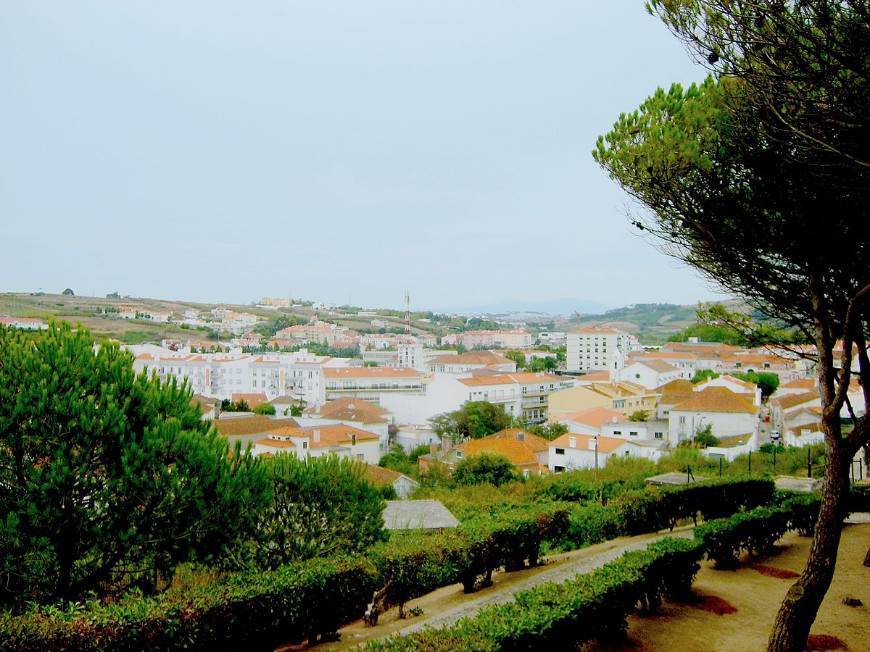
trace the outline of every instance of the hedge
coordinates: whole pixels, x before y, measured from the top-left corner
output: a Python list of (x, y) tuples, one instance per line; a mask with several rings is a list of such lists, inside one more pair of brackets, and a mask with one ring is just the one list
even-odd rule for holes
[(639, 602), (655, 608), (663, 597), (685, 595), (697, 571), (703, 550), (697, 541), (670, 537), (651, 544), (646, 550), (626, 553), (620, 558), (593, 571), (559, 584), (549, 583), (516, 594), (514, 602), (485, 608), (474, 616), (442, 629), (428, 629), (403, 637), (394, 637), (369, 644), (366, 649), (395, 651), (502, 650), (541, 649), (548, 647), (572, 649), (579, 643), (592, 640), (613, 640), (623, 636), (627, 628), (627, 616)]
[(366, 560), (328, 559), (301, 563), (267, 572), (245, 572), (182, 591), (170, 590), (156, 597), (131, 597), (116, 604), (90, 603), (64, 611), (48, 608), (21, 616), (0, 614), (0, 649), (42, 652), (46, 650), (127, 650), (160, 649), (167, 650), (197, 648), (234, 641), (243, 641), (252, 647), (271, 647), (289, 640), (310, 640), (336, 631), (342, 625), (360, 614), (379, 580), (372, 564)]
[[(90, 603), (61, 610), (42, 606), (22, 615), (0, 614), (0, 649), (42, 650), (115, 649), (178, 649), (243, 643), (263, 648), (287, 641), (312, 640), (334, 633), (342, 624), (361, 616), (376, 589), (381, 591), (384, 606), (404, 603), (439, 587), (461, 582), (468, 592), (489, 581), (492, 570), (502, 566), (511, 569), (538, 562), (542, 544), (576, 547), (616, 536), (657, 529), (697, 515), (718, 512), (725, 508), (748, 508), (772, 494), (772, 482), (756, 480), (730, 480), (669, 489), (630, 493), (606, 505), (573, 506), (556, 503), (538, 503), (500, 510), (496, 515), (469, 519), (457, 529), (434, 535), (398, 535), (358, 559), (327, 559), (287, 565), (274, 571), (238, 573), (200, 586), (171, 590), (154, 597), (130, 596), (115, 604)], [(701, 505), (703, 499), (720, 501), (717, 506)]]
[(819, 498), (813, 495), (802, 495), (788, 498), (779, 506), (761, 507), (748, 512), (737, 513), (729, 517), (708, 522), (696, 528), (693, 536), (703, 547), (709, 559), (713, 560), (719, 568), (732, 568), (736, 566), (741, 550), (759, 554), (767, 554), (772, 550), (773, 544), (777, 541), (789, 530), (811, 531), (817, 517), (820, 504)]
[(630, 491), (619, 495), (606, 506), (595, 504), (576, 506), (570, 513), (568, 530), (563, 547), (576, 548), (621, 536), (629, 536), (673, 527), (681, 521), (692, 520), (696, 523), (699, 515), (706, 520), (713, 519), (768, 503), (774, 496), (774, 484), (771, 480), (752, 478), (737, 478), (706, 481), (677, 487), (649, 488), (644, 491)]

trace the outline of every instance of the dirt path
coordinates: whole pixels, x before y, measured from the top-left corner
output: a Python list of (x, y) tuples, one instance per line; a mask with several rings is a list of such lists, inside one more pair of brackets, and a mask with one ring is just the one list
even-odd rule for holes
[(676, 528), (673, 533), (667, 532), (620, 538), (578, 550), (548, 557), (545, 565), (509, 573), (502, 572), (493, 574), (493, 585), (471, 594), (463, 593), (461, 584), (445, 587), (410, 602), (406, 605), (406, 612), (415, 607), (422, 609), (422, 615), (399, 621), (395, 607), (382, 615), (376, 627), (367, 627), (361, 620), (351, 623), (340, 630), (340, 640), (317, 645), (318, 650), (332, 650), (347, 649), (365, 642), (396, 634), (404, 635), (425, 627), (443, 627), (465, 616), (473, 615), (483, 607), (512, 600), (515, 593), (546, 582), (563, 582), (579, 574), (586, 573), (621, 556), (624, 552), (643, 549), (653, 541), (669, 536), (691, 537), (691, 527)]

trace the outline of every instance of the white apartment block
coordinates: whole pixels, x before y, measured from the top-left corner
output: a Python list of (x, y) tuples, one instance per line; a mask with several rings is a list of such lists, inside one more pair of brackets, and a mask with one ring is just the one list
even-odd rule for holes
[(254, 355), (214, 353), (206, 354), (179, 354), (170, 350), (151, 346), (127, 346), (135, 354), (134, 371), (154, 372), (163, 380), (173, 377), (180, 381), (187, 380), (195, 394), (222, 399), (229, 398), (238, 393), (265, 393), (270, 400), (283, 395), (290, 395), (312, 405), (321, 405), (325, 400), (323, 366), (330, 359), (323, 356), (314, 356), (305, 351)]
[(567, 353), (566, 368), (570, 372), (613, 371), (621, 369), (625, 364), (626, 359), (632, 352), (641, 350), (641, 346), (635, 336), (627, 332), (608, 327), (581, 327), (567, 334)]
[(548, 399), (550, 394), (573, 385), (573, 381), (553, 374), (539, 373), (510, 373), (506, 374), (484, 375), (458, 379), (467, 389), (466, 401), (484, 401), (503, 406), (506, 413), (530, 423), (540, 423), (547, 420), (548, 412)]
[(398, 394), (405, 395), (421, 395), (424, 391), (422, 372), (409, 368), (367, 367), (327, 367), (323, 369), (326, 399), (331, 400), (348, 396), (366, 400), (379, 401), (382, 395)]
[(530, 333), (523, 328), (506, 330), (487, 330), (467, 331), (442, 337), (441, 341), (443, 345), (455, 346), (461, 344), (468, 349), (487, 348), (507, 348), (516, 349), (531, 348), (533, 344), (533, 339)]

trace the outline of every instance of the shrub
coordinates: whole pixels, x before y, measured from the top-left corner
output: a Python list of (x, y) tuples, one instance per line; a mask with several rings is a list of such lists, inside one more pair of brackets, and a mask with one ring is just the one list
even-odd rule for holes
[(276, 412), (275, 406), (269, 403), (261, 403), (254, 408), (253, 411), (256, 414), (260, 415), (275, 416)]
[(457, 464), (453, 472), (453, 481), (459, 485), (467, 485), (487, 483), (497, 486), (518, 480), (519, 476), (513, 464), (505, 457), (501, 455), (486, 453), (479, 453), (463, 459)]
[(382, 516), (386, 504), (379, 489), (367, 481), (364, 465), (359, 462), (333, 456), (298, 458), (294, 455), (279, 455), (264, 462), (273, 490), (273, 499), (268, 508), (262, 511), (250, 548), (252, 558), (260, 568), (275, 568), (293, 561), (340, 552), (362, 552), (373, 544), (386, 538)]

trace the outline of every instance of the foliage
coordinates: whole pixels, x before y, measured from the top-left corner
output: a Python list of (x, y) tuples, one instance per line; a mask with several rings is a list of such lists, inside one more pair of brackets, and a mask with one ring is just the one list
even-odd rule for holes
[(459, 485), (467, 485), (487, 483), (497, 486), (518, 480), (519, 476), (512, 463), (505, 456), (488, 453), (480, 453), (465, 458), (459, 461), (452, 474), (454, 482)]
[(434, 431), (439, 437), (459, 441), (467, 438), (478, 439), (497, 432), (510, 426), (511, 418), (504, 410), (504, 406), (494, 404), (487, 401), (468, 401), (458, 410), (435, 417), (432, 421)]
[(557, 422), (538, 424), (534, 424), (519, 422), (515, 426), (521, 429), (550, 441), (554, 440), (568, 432), (568, 428), (564, 423)]
[(390, 445), (389, 451), (380, 458), (378, 465), (387, 468), (394, 470), (407, 475), (414, 473), (416, 469), (416, 460), (412, 462), (407, 454), (401, 446), (397, 444)]
[(223, 399), (221, 402), (221, 412), (247, 412), (251, 410), (248, 404), (244, 399), (234, 402), (228, 399)]
[(254, 408), (253, 411), (256, 414), (260, 415), (275, 416), (276, 412), (275, 406), (269, 403), (261, 403)]
[(597, 471), (590, 469), (563, 472), (546, 477), (540, 480), (536, 487), (538, 494), (554, 500), (562, 500), (576, 502), (602, 499), (606, 501), (622, 491), (643, 488), (645, 478), (657, 473), (656, 465), (646, 458), (610, 456), (605, 465)]
[(344, 623), (359, 616), (378, 582), (375, 570), (368, 560), (337, 558), (296, 563), (273, 571), (248, 571), (181, 590), (172, 589), (156, 597), (144, 597), (134, 594), (111, 604), (94, 602), (72, 605), (63, 610), (36, 609), (17, 617), (0, 612), (0, 648), (25, 652), (97, 650), (171, 650), (248, 647), (254, 649), (272, 649), (288, 641), (315, 640), (318, 636), (332, 634)]
[(744, 334), (739, 330), (726, 325), (718, 325), (712, 324), (698, 323), (690, 326), (679, 332), (672, 335), (668, 338), (668, 342), (686, 342), (692, 337), (696, 337), (699, 341), (706, 342), (716, 342), (739, 346), (747, 346), (751, 344), (746, 338)]
[(67, 296), (74, 296), (74, 292), (71, 288), (67, 288), (63, 290), (62, 295)]
[(386, 505), (379, 489), (367, 481), (364, 463), (332, 455), (300, 458), (294, 455), (278, 455), (264, 462), (274, 491), (272, 502), (260, 515), (253, 540), (249, 545), (249, 554), (260, 568), (275, 568), (293, 561), (339, 553), (360, 552), (386, 537), (381, 516)]
[(252, 331), (266, 337), (274, 337), (279, 330), (293, 326), (305, 323), (305, 320), (297, 316), (282, 314), (267, 322), (261, 322), (255, 325)]
[(712, 424), (709, 423), (703, 426), (699, 426), (696, 431), (693, 440), (697, 444), (702, 448), (719, 446), (720, 440), (712, 434)]
[(152, 591), (160, 580), (169, 581), (179, 561), (209, 559), (250, 527), (252, 516), (268, 497), (268, 485), (256, 461), (237, 446), (233, 451), (202, 419), (187, 387), (132, 372), (132, 355), (107, 342), (95, 349), (89, 332), (56, 322), (36, 340), (0, 327), (0, 514), (0, 569), (3, 601), (70, 599), (92, 591), (116, 591), (135, 584)]
[(691, 380), (692, 384), (699, 384), (709, 379), (714, 379), (719, 377), (721, 375), (710, 369), (700, 369), (695, 372)]
[(751, 371), (744, 373), (733, 374), (736, 378), (753, 383), (761, 389), (762, 396), (766, 398), (773, 394), (779, 386), (780, 380), (777, 374), (769, 372), (760, 372)]
[(644, 422), (649, 419), (650, 413), (648, 410), (638, 410), (629, 415), (629, 421), (634, 422)]
[(393, 637), (369, 644), (365, 649), (397, 651), (426, 650), (431, 652), (452, 650), (567, 649), (592, 640), (614, 641), (623, 636), (627, 628), (626, 618), (639, 601), (655, 608), (665, 596), (685, 596), (699, 567), (698, 561), (703, 551), (698, 543), (690, 540), (668, 538), (649, 545), (646, 550), (630, 552), (600, 568), (562, 583), (547, 583), (516, 594), (514, 602), (486, 607), (473, 616), (441, 629), (428, 629), (403, 637)]
[(299, 404), (295, 404), (290, 406), (289, 410), (290, 416), (295, 417), (302, 416), (303, 410), (303, 406)]

